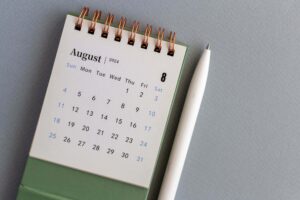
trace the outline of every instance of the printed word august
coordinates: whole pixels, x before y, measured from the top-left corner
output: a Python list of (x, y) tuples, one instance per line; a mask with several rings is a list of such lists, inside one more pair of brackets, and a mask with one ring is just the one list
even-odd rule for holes
[(75, 48), (71, 51), (70, 55), (71, 55), (81, 58), (81, 60), (85, 61), (89, 60), (95, 62), (101, 63), (101, 56), (97, 56), (90, 54), (79, 51), (78, 52)]

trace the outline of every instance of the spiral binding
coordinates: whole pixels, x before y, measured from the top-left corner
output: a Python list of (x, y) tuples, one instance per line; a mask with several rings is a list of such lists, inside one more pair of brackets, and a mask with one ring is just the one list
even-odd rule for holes
[[(113, 22), (115, 16), (109, 13), (106, 17), (103, 28), (101, 33), (101, 37), (107, 38), (109, 33), (109, 28)], [(75, 24), (75, 30), (81, 31), (82, 23), (83, 23), (83, 19), (87, 17), (89, 12), (89, 8), (84, 6), (79, 15)], [(101, 11), (95, 10), (90, 24), (87, 32), (94, 35), (96, 24), (101, 18)], [(155, 45), (154, 52), (160, 53), (162, 46), (162, 42), (164, 38), (164, 34), (165, 30), (159, 26), (158, 30), (157, 37)], [(126, 24), (127, 19), (125, 17), (121, 17), (118, 27), (115, 33), (114, 41), (120, 42), (122, 38), (122, 32)], [(132, 27), (130, 35), (128, 39), (128, 45), (134, 45), (135, 41), (136, 33), (138, 32), (140, 24), (138, 21), (133, 21)], [(175, 48), (176, 34), (175, 32), (170, 32), (169, 38), (168, 51), (167, 55), (174, 56), (175, 52)], [(141, 48), (146, 49), (148, 48), (148, 41), (152, 31), (152, 26), (147, 23), (142, 41)]]

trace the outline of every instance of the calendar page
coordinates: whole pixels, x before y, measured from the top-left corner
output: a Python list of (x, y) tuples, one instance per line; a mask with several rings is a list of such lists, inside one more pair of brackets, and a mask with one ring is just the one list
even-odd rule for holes
[(132, 46), (127, 44), (130, 31), (123, 31), (123, 37), (120, 42), (114, 41), (115, 28), (110, 26), (108, 38), (101, 37), (102, 24), (97, 23), (94, 35), (87, 33), (90, 21), (84, 20), (81, 31), (74, 29), (76, 17), (68, 15), (64, 27), (45, 98), (30, 153), (31, 157), (40, 159), (75, 169), (146, 188), (149, 187), (164, 134), (185, 53), (186, 47), (179, 45), (175, 45), (176, 52), (174, 56), (167, 55), (168, 42), (162, 42), (162, 48), (160, 53), (154, 52), (156, 38), (149, 38), (149, 45), (147, 49), (142, 49), (140, 45), (144, 35), (137, 34), (135, 44)]

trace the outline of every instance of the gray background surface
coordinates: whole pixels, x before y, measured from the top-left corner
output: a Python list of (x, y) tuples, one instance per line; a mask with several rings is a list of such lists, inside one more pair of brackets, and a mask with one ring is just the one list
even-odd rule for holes
[(176, 1), (144, 1), (140, 0), (120, 1), (113, 0), (107, 1), (63, 1), (59, 0), (49, 1), (15, 1), (1, 0), (0, 5), (0, 173), (0, 200), (14, 200), (15, 199), (41, 107), (63, 25), (65, 14), (71, 12), (78, 13), (82, 5), (87, 5), (94, 9), (98, 8), (106, 12), (110, 11), (118, 16), (125, 15), (129, 20), (139, 19), (143, 24), (150, 23), (155, 27), (161, 26), (177, 32), (178, 40), (189, 45), (188, 61), (189, 67), (184, 73), (180, 91), (182, 95), (182, 103), (195, 65), (206, 43), (210, 42), (212, 50), (211, 65), (207, 88), (179, 187), (176, 199), (193, 200), (296, 200), (300, 199), (300, 57), (300, 1), (292, 0), (253, 0), (249, 1), (235, 0), (219, 1), (206, 0)]

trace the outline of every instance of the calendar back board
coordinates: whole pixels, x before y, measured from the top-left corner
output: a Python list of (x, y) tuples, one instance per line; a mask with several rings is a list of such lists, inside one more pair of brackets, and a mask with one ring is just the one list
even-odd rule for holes
[[(80, 31), (73, 29), (77, 18), (72, 16), (68, 15), (65, 24), (39, 120), (37, 127), (23, 181), (23, 194), (36, 189), (37, 193), (47, 190), (45, 186), (50, 186), (51, 180), (47, 173), (51, 171), (52, 177), (60, 177), (65, 180), (72, 180), (76, 186), (74, 177), (80, 181), (86, 177), (94, 177), (88, 180), (82, 181), (88, 183), (95, 179), (99, 187), (98, 191), (108, 191), (108, 199), (114, 199), (113, 195), (122, 195), (122, 190), (131, 192), (131, 199), (145, 199), (149, 190), (165, 134), (176, 90), (187, 47), (175, 44), (176, 52), (174, 56), (167, 56), (167, 42), (162, 41), (162, 48), (160, 53), (153, 51), (156, 42), (155, 38), (149, 38), (149, 44), (148, 49), (141, 49), (140, 45), (128, 46), (126, 38), (119, 41), (114, 41), (114, 35), (109, 33), (108, 38), (100, 38), (100, 32), (103, 28), (102, 24), (97, 23), (94, 34), (88, 34), (89, 21), (85, 19)], [(143, 35), (137, 34), (135, 42), (139, 45), (143, 39)], [(36, 176), (33, 181), (30, 177), (34, 175), (34, 171), (39, 171), (44, 176)], [(58, 187), (53, 187), (57, 189), (48, 194), (55, 194), (60, 191)], [(123, 35), (129, 37), (130, 32), (125, 30)], [(116, 28), (111, 27), (110, 32), (116, 32)], [(143, 198), (133, 197), (140, 194)], [(92, 200), (94, 193), (90, 192)]]

